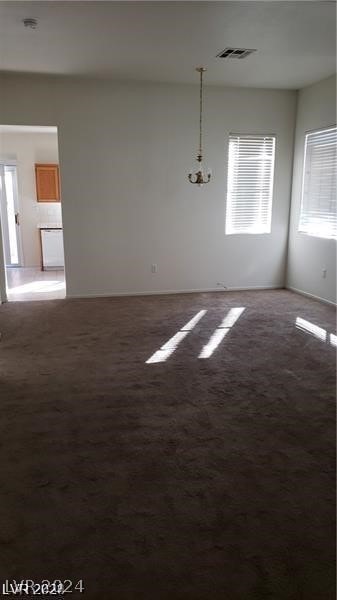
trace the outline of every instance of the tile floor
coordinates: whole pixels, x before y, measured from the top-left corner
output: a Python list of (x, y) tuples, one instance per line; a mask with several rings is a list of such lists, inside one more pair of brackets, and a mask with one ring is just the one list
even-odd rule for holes
[(6, 268), (7, 286), (7, 293), (8, 301), (27, 301), (60, 299), (65, 298), (65, 281), (64, 270), (42, 271), (38, 268), (23, 268), (25, 267), (15, 268)]

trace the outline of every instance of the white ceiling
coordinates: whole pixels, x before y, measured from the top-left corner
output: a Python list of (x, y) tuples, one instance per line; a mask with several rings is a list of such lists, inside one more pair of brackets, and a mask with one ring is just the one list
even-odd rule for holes
[[(150, 2), (78, 1), (13, 1), (0, 1), (0, 71), (73, 75), (156, 81), (195, 83), (199, 80), (194, 67), (201, 64), (208, 67), (204, 83), (225, 85), (297, 89), (335, 73), (336, 55), (336, 3), (331, 1), (234, 1), (216, 2), (154, 1)], [(257, 52), (243, 60), (215, 58), (217, 54), (227, 46), (256, 48)], [(38, 18), (38, 29), (32, 30), (24, 27), (22, 21), (26, 17)]]

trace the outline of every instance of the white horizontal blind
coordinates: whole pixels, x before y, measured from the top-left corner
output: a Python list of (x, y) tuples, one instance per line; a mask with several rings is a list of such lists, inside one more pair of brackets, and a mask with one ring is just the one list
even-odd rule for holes
[(238, 135), (230, 134), (229, 140), (228, 176), (227, 181), (226, 224), (226, 234), (237, 234), (241, 233), (252, 234), (270, 233), (271, 227), (272, 202), (276, 136), (248, 135)]
[(299, 231), (318, 237), (335, 238), (337, 233), (336, 196), (337, 153), (336, 148), (336, 127), (306, 134), (305, 141), (304, 164), (302, 190), (302, 198), (299, 225)]

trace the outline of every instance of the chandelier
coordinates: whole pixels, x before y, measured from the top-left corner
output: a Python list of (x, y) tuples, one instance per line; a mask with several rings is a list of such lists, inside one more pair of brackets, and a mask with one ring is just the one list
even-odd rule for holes
[(211, 173), (210, 169), (205, 170), (202, 163), (203, 158), (202, 153), (202, 121), (203, 99), (203, 74), (207, 69), (203, 67), (197, 67), (196, 71), (200, 73), (200, 106), (199, 129), (199, 146), (198, 153), (196, 159), (196, 164), (195, 169), (191, 169), (188, 175), (188, 179), (192, 184), (196, 184), (200, 187), (204, 184), (209, 182), (211, 178)]

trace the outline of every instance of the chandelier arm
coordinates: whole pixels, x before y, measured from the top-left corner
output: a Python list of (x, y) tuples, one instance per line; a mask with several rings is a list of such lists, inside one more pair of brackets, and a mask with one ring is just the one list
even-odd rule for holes
[(209, 183), (211, 178), (210, 174), (207, 175), (207, 179), (204, 179), (203, 174), (202, 176), (201, 170), (194, 175), (194, 179), (193, 180), (193, 175), (191, 174), (188, 175), (188, 180), (193, 184), (198, 184), (199, 186)]

